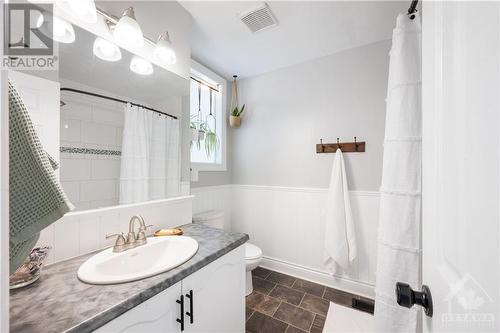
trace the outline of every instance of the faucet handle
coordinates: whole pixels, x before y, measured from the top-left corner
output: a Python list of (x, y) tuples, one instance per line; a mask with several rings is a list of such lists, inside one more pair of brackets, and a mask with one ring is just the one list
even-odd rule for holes
[(119, 232), (121, 233), (109, 234), (111, 235), (105, 235), (105, 238), (108, 239), (113, 237), (117, 237), (116, 241), (118, 242), (118, 241), (122, 239), (124, 240), (124, 237), (123, 232)]
[(113, 237), (117, 237), (115, 243), (113, 247), (113, 252), (121, 252), (125, 250), (126, 250), (127, 246), (126, 245), (126, 241), (124, 236), (123, 233), (115, 233), (117, 234), (106, 235), (105, 238), (108, 239)]
[(145, 225), (140, 227), (140, 231), (144, 232), (145, 231), (147, 230), (145, 229), (155, 226), (153, 225)]

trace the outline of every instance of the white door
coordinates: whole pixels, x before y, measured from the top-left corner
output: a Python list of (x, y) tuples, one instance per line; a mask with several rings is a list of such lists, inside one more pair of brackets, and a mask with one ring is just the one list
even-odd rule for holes
[(244, 246), (241, 246), (189, 276), (182, 281), (182, 289), (184, 296), (184, 310), (190, 313), (184, 317), (186, 332), (215, 332), (219, 333), (228, 332), (245, 332), (245, 275)]
[(181, 283), (180, 281), (167, 289), (135, 307), (96, 330), (93, 332), (100, 333), (164, 333), (181, 332), (181, 328), (180, 323), (176, 320), (181, 318), (180, 305), (177, 301), (180, 300), (181, 290)]
[(500, 12), (499, 2), (452, 1), (448, 2), (423, 1), (423, 8), (423, 189), (423, 284), (428, 285), (431, 291), (433, 300), (433, 318), (423, 316), (423, 330), (428, 332), (459, 331), (474, 332), (500, 332), (499, 317), (500, 252), (499, 245), (499, 174), (500, 84), (499, 80), (500, 68), (500, 36), (499, 32)]

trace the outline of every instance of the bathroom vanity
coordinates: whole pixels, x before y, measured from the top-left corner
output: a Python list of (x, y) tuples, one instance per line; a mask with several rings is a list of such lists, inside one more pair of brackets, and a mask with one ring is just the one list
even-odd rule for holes
[(171, 270), (149, 278), (126, 283), (107, 285), (92, 285), (79, 281), (76, 273), (79, 266), (93, 254), (78, 257), (46, 267), (39, 281), (29, 287), (11, 292), (10, 301), (10, 332), (17, 332), (204, 332), (208, 331), (227, 332), (243, 332), (245, 320), (245, 277), (244, 244), (248, 239), (248, 235), (227, 232), (195, 224), (189, 224), (181, 227), (186, 235), (196, 240), (199, 245), (198, 251), (190, 260)]
[(244, 264), (241, 259), (244, 254), (243, 246), (240, 246), (156, 295), (123, 314), (95, 331), (100, 333), (111, 332), (244, 332), (244, 296), (241, 291), (244, 284), (244, 278), (241, 274), (244, 269)]

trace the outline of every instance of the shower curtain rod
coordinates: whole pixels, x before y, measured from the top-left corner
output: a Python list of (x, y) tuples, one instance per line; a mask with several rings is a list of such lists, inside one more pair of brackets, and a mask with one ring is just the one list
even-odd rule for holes
[(81, 94), (86, 95), (97, 97), (125, 104), (129, 104), (143, 108), (157, 113), (165, 115), (174, 119), (178, 119), (177, 117), (169, 114), (149, 107), (139, 104), (123, 100), (116, 98), (103, 95), (95, 93), (85, 91), (71, 88), (60, 88), (60, 91), (67, 91)]

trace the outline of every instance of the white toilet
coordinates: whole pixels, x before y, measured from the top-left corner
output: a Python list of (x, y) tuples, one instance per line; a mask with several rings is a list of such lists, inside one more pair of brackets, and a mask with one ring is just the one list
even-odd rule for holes
[[(257, 246), (248, 242), (244, 245), (245, 247), (246, 278), (246, 296), (253, 292), (253, 287), (251, 271), (258, 267), (262, 259), (262, 250)], [(224, 212), (220, 211), (209, 211), (193, 215), (193, 222), (203, 224), (213, 228), (224, 229)]]

